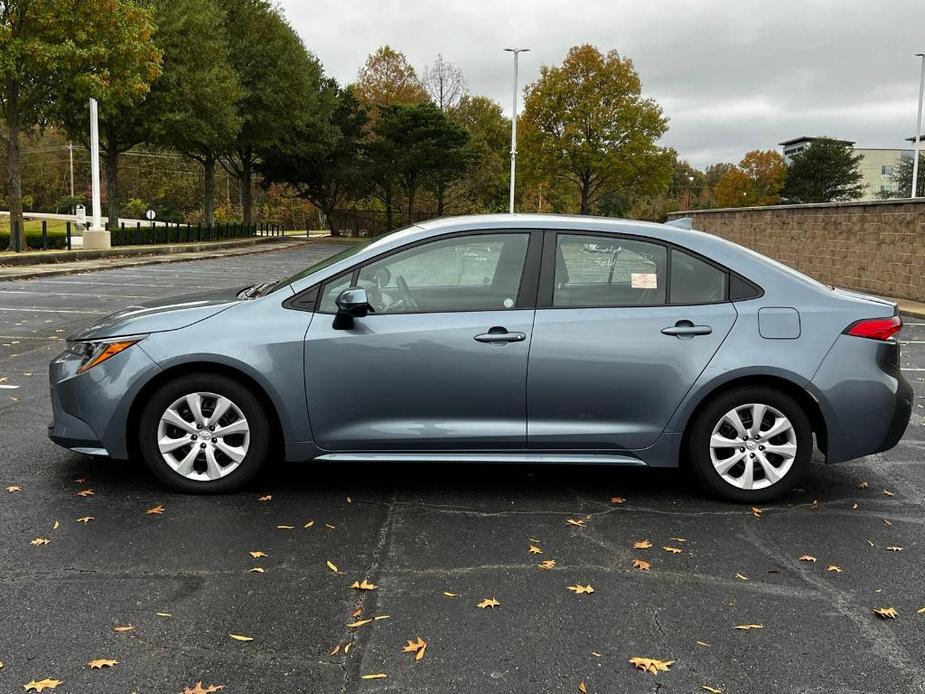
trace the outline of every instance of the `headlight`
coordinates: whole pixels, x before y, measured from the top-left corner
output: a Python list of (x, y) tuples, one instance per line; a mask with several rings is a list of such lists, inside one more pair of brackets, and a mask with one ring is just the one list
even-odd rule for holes
[(76, 356), (80, 357), (81, 361), (77, 373), (82, 373), (97, 365), (102, 363), (140, 341), (144, 336), (134, 336), (88, 341), (82, 341), (71, 343), (68, 348), (68, 352)]

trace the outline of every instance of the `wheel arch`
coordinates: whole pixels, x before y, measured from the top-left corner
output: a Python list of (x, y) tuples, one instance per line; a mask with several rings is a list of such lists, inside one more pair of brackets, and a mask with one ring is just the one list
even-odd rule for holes
[(252, 390), (264, 406), (273, 430), (271, 456), (283, 454), (283, 430), (278, 411), (266, 390), (259, 382), (242, 370), (226, 364), (204, 361), (196, 361), (182, 363), (162, 370), (157, 373), (139, 389), (132, 401), (125, 422), (125, 433), (127, 450), (131, 459), (140, 458), (139, 435), (139, 420), (145, 404), (154, 392), (163, 385), (179, 377), (190, 375), (213, 374), (222, 375), (235, 380)]
[[(690, 409), (685, 419), (682, 437), (681, 450), (686, 452), (692, 423), (703, 409), (715, 398), (731, 390), (741, 387), (764, 387), (776, 389), (790, 396), (800, 404), (809, 418), (818, 448), (825, 454), (828, 448), (828, 433), (825, 417), (819, 402), (807, 388), (796, 381), (780, 375), (764, 374), (750, 374), (737, 376), (722, 382), (705, 391)], [(682, 460), (687, 458), (683, 455)]]

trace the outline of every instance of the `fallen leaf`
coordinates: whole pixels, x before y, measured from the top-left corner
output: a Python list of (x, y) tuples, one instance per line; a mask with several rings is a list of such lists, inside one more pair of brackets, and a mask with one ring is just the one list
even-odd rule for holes
[(361, 581), (354, 581), (350, 588), (354, 588), (353, 589), (370, 591), (376, 589), (378, 586), (369, 582), (365, 579)]
[(374, 621), (384, 620), (390, 618), (390, 615), (380, 615), (373, 617)]
[(330, 651), (329, 656), (333, 656), (337, 654), (340, 650), (341, 647), (339, 643), (334, 646), (334, 648)]
[(365, 680), (382, 679), (387, 677), (387, 674), (381, 673), (374, 674), (370, 674), (362, 675), (359, 678)]
[(566, 523), (574, 526), (581, 527), (585, 527), (586, 521), (582, 519), (567, 519)]
[(199, 681), (191, 688), (184, 688), (183, 694), (211, 694), (224, 688), (224, 685), (209, 685), (204, 687), (201, 681)]
[(346, 502), (349, 504), (353, 503), (352, 502), (352, 498), (349, 496), (346, 497)]
[(326, 522), (325, 527), (331, 530), (335, 529), (337, 527), (335, 526), (327, 523)]
[(842, 568), (836, 565), (830, 565), (827, 567), (827, 571), (832, 572), (840, 573), (843, 571)]
[(77, 519), (76, 518), (77, 522), (78, 522), (86, 524), (96, 519), (92, 516), (85, 516)]
[(662, 549), (667, 552), (675, 554), (683, 553), (683, 549), (668, 546), (663, 546)]
[(895, 495), (894, 493), (888, 490), (884, 490), (883, 493), (886, 496), (890, 497), (894, 497)]
[(85, 489), (78, 492), (77, 493), (78, 496), (83, 497), (89, 497), (94, 495), (95, 494), (95, 490), (91, 489)]
[(865, 480), (861, 481), (856, 485), (857, 489), (863, 490), (864, 489), (868, 489), (869, 487), (869, 482)]
[(589, 594), (594, 592), (593, 588), (590, 584), (583, 586), (579, 584), (578, 585), (568, 586), (567, 589), (577, 594)]
[(312, 520), (310, 521), (306, 522), (303, 527), (306, 528), (312, 528), (315, 522), (316, 521)]
[(633, 549), (647, 549), (652, 547), (652, 543), (647, 540), (640, 540), (633, 543)]
[(53, 529), (57, 529), (61, 526), (60, 525), (59, 521), (55, 520), (53, 525)]
[(683, 543), (689, 541), (685, 538), (679, 537), (672, 537), (670, 539)]
[(164, 513), (165, 509), (164, 505), (157, 505), (151, 508), (150, 508), (145, 511), (146, 515), (159, 515)]
[(591, 654), (596, 657), (602, 657), (602, 654), (592, 651)]
[(373, 619), (372, 618), (360, 620), (347, 624), (347, 628), (356, 628), (373, 622)]
[(415, 660), (420, 661), (424, 656), (426, 650), (427, 644), (419, 635), (416, 640), (409, 640), (402, 650), (402, 652), (415, 654)]
[(859, 508), (859, 504), (855, 502), (852, 506), (852, 510), (856, 510)]
[(903, 551), (904, 548), (900, 546), (887, 546), (886, 548), (887, 550), (896, 552)]
[(497, 606), (500, 606), (500, 602), (493, 598), (486, 598), (477, 604), (477, 608), (493, 608)]
[(51, 539), (39, 537), (32, 540), (30, 544), (34, 546), (43, 546), (49, 544)]
[(254, 640), (253, 638), (248, 636), (239, 634), (229, 633), (229, 636), (233, 639), (237, 641), (245, 642), (249, 642)]
[(761, 517), (763, 510), (757, 507), (752, 507), (751, 509), (751, 513), (756, 517)]
[(619, 496), (615, 496), (610, 498), (610, 503), (613, 504), (621, 504), (625, 503), (625, 499)]
[(268, 502), (272, 500), (272, 495), (264, 495), (259, 497), (258, 496), (258, 501), (261, 502)]
[(447, 597), (454, 598), (459, 597), (459, 595), (455, 593), (443, 591), (443, 595)]
[(670, 667), (675, 661), (664, 661), (652, 658), (634, 657), (628, 660), (635, 668), (656, 675), (660, 671), (668, 671)]
[(248, 553), (253, 557), (251, 558), (264, 558), (270, 556), (262, 551), (252, 551)]
[(873, 542), (868, 539), (869, 540), (866, 540), (870, 547), (874, 547), (876, 545)]
[(551, 560), (545, 560), (541, 562), (537, 565), (539, 569), (550, 570), (556, 567), (556, 560), (549, 559)]
[(79, 484), (83, 484), (87, 481), (86, 478), (75, 478), (73, 481), (74, 483)]
[(530, 554), (534, 554), (534, 555), (543, 553), (543, 550), (539, 547), (534, 545), (530, 545), (528, 550)]
[(696, 641), (696, 644), (705, 647), (711, 647), (711, 644), (706, 642), (700, 641)]
[(248, 573), (249, 572), (260, 573), (265, 573), (265, 569), (262, 567), (256, 567), (249, 569)]
[(706, 685), (701, 685), (701, 689), (705, 691), (709, 692), (712, 694), (722, 694), (722, 690)]
[(580, 681), (577, 688), (580, 693), (584, 694), (588, 694), (588, 690), (587, 686), (584, 681)]
[(650, 563), (644, 560), (638, 559), (633, 559), (633, 567), (641, 571), (649, 571), (651, 567)]
[(18, 485), (11, 485), (6, 487), (6, 491), (9, 493), (13, 493), (20, 492), (22, 488)]
[(892, 522), (887, 519), (881, 519), (885, 525), (890, 526), (892, 526)]
[(354, 618), (358, 616), (362, 613), (363, 609), (362, 607), (358, 607), (351, 613), (351, 617), (355, 617)]
[(279, 529), (294, 529), (294, 526), (290, 525), (277, 525), (276, 528)]
[(803, 555), (799, 557), (800, 562), (801, 561), (810, 562), (816, 562), (816, 558), (814, 556), (808, 555)]
[(125, 633), (133, 631), (136, 627), (132, 625), (122, 625), (113, 627), (113, 631), (117, 633)]
[(326, 566), (333, 572), (337, 574), (338, 570), (337, 566), (330, 561), (326, 561)]
[(163, 612), (156, 612), (155, 615), (164, 618), (169, 618), (173, 616), (171, 613)]
[(353, 643), (349, 642), (347, 643), (346, 643), (343, 650), (344, 654), (348, 654)]
[(744, 581), (748, 581), (749, 579), (748, 577), (740, 573), (736, 573), (735, 576), (736, 578)]
[(748, 630), (763, 629), (765, 625), (759, 624), (744, 624), (733, 627), (735, 628), (733, 629), (746, 631)]
[(60, 680), (50, 678), (46, 678), (38, 681), (33, 680), (24, 685), (25, 691), (33, 691), (40, 692), (46, 689), (54, 689), (64, 682)]
[(96, 659), (88, 662), (87, 665), (92, 669), (100, 669), (115, 666), (120, 661), (108, 659)]
[(896, 609), (892, 607), (886, 608), (876, 608), (872, 610), (873, 613), (880, 617), (884, 619), (895, 619), (898, 617), (898, 613)]
[(919, 609), (917, 611), (918, 614), (925, 614), (925, 607), (923, 607)]

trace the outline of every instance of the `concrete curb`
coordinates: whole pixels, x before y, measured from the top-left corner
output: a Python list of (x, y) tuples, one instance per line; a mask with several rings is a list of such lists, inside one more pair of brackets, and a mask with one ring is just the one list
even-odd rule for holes
[(191, 244), (205, 250), (192, 250), (183, 246), (166, 246), (153, 253), (151, 249), (129, 248), (124, 251), (75, 251), (93, 254), (102, 253), (106, 255), (51, 264), (0, 267), (0, 281), (13, 281), (39, 277), (67, 275), (107, 269), (165, 263), (193, 261), (230, 256), (270, 252), (328, 239), (324, 237), (314, 239), (278, 237), (259, 238), (232, 242), (213, 242), (206, 244)]

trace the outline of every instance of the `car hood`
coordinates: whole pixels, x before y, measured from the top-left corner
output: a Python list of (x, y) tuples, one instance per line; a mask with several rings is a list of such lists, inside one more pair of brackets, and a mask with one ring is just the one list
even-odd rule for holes
[(151, 300), (137, 303), (95, 320), (79, 329), (66, 339), (70, 340), (86, 340), (176, 330), (208, 318), (242, 301), (236, 296), (242, 289), (239, 287)]

